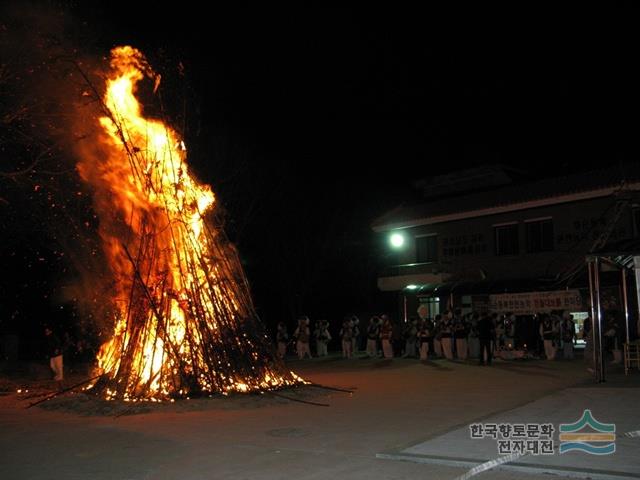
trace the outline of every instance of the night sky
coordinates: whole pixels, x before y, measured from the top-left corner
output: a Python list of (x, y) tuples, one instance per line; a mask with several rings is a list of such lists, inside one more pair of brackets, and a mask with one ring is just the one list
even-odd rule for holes
[[(185, 137), (190, 153), (189, 161), (202, 181), (211, 184), (227, 214), (227, 232), (238, 246), (255, 295), (258, 312), (268, 326), (306, 313), (314, 320), (322, 316), (336, 322), (348, 312), (378, 312), (395, 304), (375, 290), (376, 272), (384, 253), (369, 227), (374, 218), (387, 209), (416, 197), (410, 183), (426, 176), (487, 164), (502, 163), (544, 176), (638, 159), (638, 34), (636, 13), (622, 10), (588, 13), (466, 12), (391, 10), (296, 9), (228, 10), (208, 5), (206, 14), (197, 4), (157, 8), (152, 12), (130, 2), (37, 2), (26, 5), (30, 15), (47, 17), (51, 24), (61, 23), (59, 34), (73, 44), (79, 55), (100, 58), (113, 46), (127, 43), (140, 48), (163, 76), (162, 97), (170, 121)], [(51, 229), (37, 222), (16, 221), (29, 205), (0, 204), (3, 237), (19, 238), (3, 248), (2, 256), (20, 281), (46, 279), (26, 289), (6, 281), (3, 314), (25, 304), (44, 297), (57, 308), (47, 290), (67, 281), (57, 258), (65, 246), (51, 241)], [(4, 21), (5, 32), (12, 32), (11, 20)]]

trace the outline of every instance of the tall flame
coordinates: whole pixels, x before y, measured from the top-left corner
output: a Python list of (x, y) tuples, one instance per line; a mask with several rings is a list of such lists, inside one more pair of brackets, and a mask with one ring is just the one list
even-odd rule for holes
[(193, 393), (262, 390), (293, 384), (302, 381), (278, 361), (255, 313), (247, 283), (236, 252), (210, 214), (216, 200), (209, 186), (199, 184), (189, 173), (186, 162), (186, 149), (176, 132), (161, 121), (144, 118), (140, 104), (135, 96), (137, 84), (146, 77), (153, 79), (157, 88), (160, 78), (151, 68), (139, 50), (126, 46), (112, 50), (111, 75), (107, 80), (104, 98), (105, 115), (98, 120), (104, 132), (98, 154), (83, 159), (78, 166), (82, 178), (93, 185), (95, 193), (95, 207), (100, 217), (100, 232), (115, 281), (114, 292), (105, 292), (106, 300), (115, 304), (117, 313), (112, 338), (102, 346), (98, 355), (98, 367), (104, 374), (96, 386), (105, 392), (108, 398), (138, 399), (188, 395)]

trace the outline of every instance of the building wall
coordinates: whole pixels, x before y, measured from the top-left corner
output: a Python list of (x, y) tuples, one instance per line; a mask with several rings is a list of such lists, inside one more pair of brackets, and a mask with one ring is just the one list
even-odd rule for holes
[[(553, 276), (581, 260), (606, 226), (613, 213), (614, 197), (604, 197), (593, 199), (516, 211), (493, 215), (422, 226), (403, 230), (407, 243), (394, 259), (399, 264), (412, 264), (416, 262), (415, 238), (422, 235), (437, 234), (437, 262), (421, 265), (410, 265), (397, 270), (395, 274), (425, 273), (451, 273), (454, 279), (477, 280), (486, 278), (495, 279), (530, 278)], [(553, 252), (526, 253), (525, 222), (549, 217), (553, 220)], [(517, 221), (519, 247), (517, 255), (496, 255), (495, 226)], [(609, 242), (630, 238), (635, 234), (631, 208), (626, 208), (609, 236)]]

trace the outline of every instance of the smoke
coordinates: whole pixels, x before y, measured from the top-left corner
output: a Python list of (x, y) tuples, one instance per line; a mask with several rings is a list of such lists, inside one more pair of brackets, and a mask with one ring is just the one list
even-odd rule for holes
[(98, 234), (98, 219), (92, 207), (92, 193), (79, 177), (76, 168), (77, 161), (98, 133), (96, 119), (100, 114), (98, 87), (104, 59), (93, 53), (90, 27), (72, 16), (68, 10), (30, 3), (0, 6), (0, 140), (4, 148), (0, 155), (1, 212), (3, 238), (15, 238), (15, 250), (22, 248), (20, 235), (24, 235), (23, 244), (36, 237), (48, 253), (38, 260), (49, 263), (48, 274), (55, 283), (42, 296), (59, 304), (73, 304), (77, 310), (80, 333), (107, 330), (112, 319), (112, 307), (104, 302), (102, 293), (112, 287), (112, 278), (106, 266)]

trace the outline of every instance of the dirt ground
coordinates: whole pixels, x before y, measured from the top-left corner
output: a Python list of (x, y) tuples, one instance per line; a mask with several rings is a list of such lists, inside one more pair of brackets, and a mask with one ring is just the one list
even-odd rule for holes
[[(69, 393), (27, 409), (29, 405), (45, 397), (51, 383), (9, 379), (0, 379), (0, 479), (184, 479), (407, 479), (422, 478), (455, 479), (468, 469), (375, 458), (378, 453), (409, 446), (487, 416), (510, 409), (565, 388), (592, 381), (581, 360), (548, 362), (540, 360), (497, 362), (491, 367), (443, 361), (423, 363), (416, 360), (343, 359), (334, 357), (290, 362), (291, 369), (313, 383), (354, 391), (350, 393), (309, 386), (270, 394), (194, 399), (172, 403), (135, 405), (101, 401), (80, 393)], [(505, 471), (491, 471), (475, 478), (546, 478)], [(67, 379), (68, 386), (82, 377)]]

